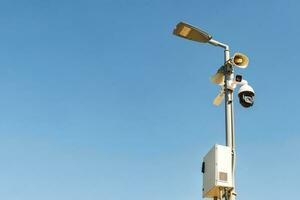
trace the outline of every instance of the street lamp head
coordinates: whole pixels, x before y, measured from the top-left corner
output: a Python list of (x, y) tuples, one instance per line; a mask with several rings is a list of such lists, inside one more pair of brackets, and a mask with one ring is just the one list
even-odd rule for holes
[(212, 36), (207, 33), (206, 32), (201, 30), (186, 23), (182, 22), (181, 22), (177, 24), (173, 32), (173, 34), (186, 39), (192, 40), (198, 42), (205, 43), (209, 42), (212, 38)]

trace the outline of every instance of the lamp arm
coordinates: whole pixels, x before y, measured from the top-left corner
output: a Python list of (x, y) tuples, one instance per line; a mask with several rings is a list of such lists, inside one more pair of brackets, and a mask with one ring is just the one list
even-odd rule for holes
[(215, 46), (221, 47), (225, 49), (225, 50), (229, 50), (229, 46), (225, 44), (220, 42), (213, 39), (211, 39), (207, 42)]

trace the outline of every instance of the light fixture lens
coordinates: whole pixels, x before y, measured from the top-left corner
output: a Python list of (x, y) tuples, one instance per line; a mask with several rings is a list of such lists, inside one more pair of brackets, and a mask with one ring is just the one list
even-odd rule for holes
[(191, 30), (191, 28), (184, 26), (180, 32), (178, 33), (181, 35), (185, 37), (187, 37), (188, 33), (189, 34)]

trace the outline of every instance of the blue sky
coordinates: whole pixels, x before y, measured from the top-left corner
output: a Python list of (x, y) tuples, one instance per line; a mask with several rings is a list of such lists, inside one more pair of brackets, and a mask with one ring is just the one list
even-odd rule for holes
[(202, 158), (215, 143), (224, 144), (224, 107), (214, 107), (211, 103), (220, 88), (209, 83), (209, 78), (223, 63), (223, 53), (221, 49), (204, 44), (198, 44), (172, 36), (172, 30), (179, 21), (185, 21), (202, 28), (219, 40), (230, 45), (232, 52), (244, 52), (250, 59), (250, 66), (244, 70), (237, 70), (255, 89), (257, 96), (254, 108), (244, 109), (236, 102), (237, 178), (238, 199), (251, 200), (295, 198), (298, 194), (300, 138), (299, 79), (300, 69), (298, 65), (300, 40), (299, 15), (299, 0), (284, 1), (221, 1), (129, 0), (125, 1), (93, 0), (28, 1), (12, 0), (0, 0), (0, 95), (0, 198), (8, 200), (94, 200), (141, 200), (192, 200), (201, 199), (202, 175), (200, 170)]

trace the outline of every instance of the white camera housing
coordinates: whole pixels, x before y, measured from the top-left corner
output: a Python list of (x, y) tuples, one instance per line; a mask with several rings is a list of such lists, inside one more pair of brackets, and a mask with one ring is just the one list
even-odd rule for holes
[(253, 106), (254, 102), (255, 93), (252, 87), (246, 82), (246, 83), (241, 86), (238, 92), (238, 95), (240, 103), (242, 106), (247, 108)]
[(250, 85), (249, 86), (247, 82), (246, 84), (243, 84), (240, 88), (238, 92), (238, 94), (245, 92), (252, 92), (254, 95), (255, 93), (253, 89)]

